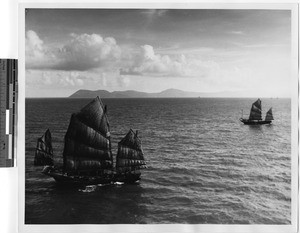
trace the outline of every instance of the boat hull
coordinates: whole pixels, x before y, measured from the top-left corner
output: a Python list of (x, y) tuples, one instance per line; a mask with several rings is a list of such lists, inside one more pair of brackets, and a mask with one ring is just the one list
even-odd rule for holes
[(270, 124), (273, 122), (271, 121), (253, 121), (246, 119), (241, 118), (240, 121), (246, 125), (259, 125)]
[(114, 182), (121, 182), (131, 184), (129, 183), (134, 183), (140, 180), (141, 173), (128, 173), (124, 174), (116, 174), (114, 177)]
[(58, 184), (76, 186), (96, 185), (99, 184), (108, 184), (117, 182), (128, 183), (134, 183), (140, 180), (140, 173), (134, 174), (135, 173), (123, 174), (107, 174), (104, 176), (88, 176), (74, 175), (70, 175), (52, 167), (48, 166), (46, 166), (42, 172), (44, 174), (53, 178)]

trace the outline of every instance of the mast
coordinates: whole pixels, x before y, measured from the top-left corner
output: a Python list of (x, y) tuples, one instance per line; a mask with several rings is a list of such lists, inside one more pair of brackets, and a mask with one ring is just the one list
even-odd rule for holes
[(274, 120), (272, 112), (272, 108), (270, 108), (266, 114), (265, 121), (269, 121)]
[(73, 173), (82, 172), (103, 172), (107, 169), (112, 170), (113, 159), (111, 149), (110, 132), (108, 119), (106, 113), (106, 108), (98, 96), (96, 98), (83, 108), (82, 108), (80, 112), (72, 114), (67, 132), (65, 136), (65, 145), (63, 154), (64, 160), (64, 165), (63, 167), (65, 172), (75, 172)]
[(143, 152), (141, 144), (141, 141), (138, 136), (138, 132), (137, 130), (135, 134), (132, 129), (130, 129), (126, 136), (118, 143), (118, 151), (116, 159), (116, 168), (117, 172), (124, 173), (146, 168), (146, 163), (144, 159)]
[(34, 165), (37, 166), (53, 165), (53, 156), (52, 139), (51, 134), (49, 129), (47, 129), (43, 136), (42, 136), (37, 140), (37, 144), (34, 161)]
[(262, 120), (262, 116), (261, 112), (262, 114), (261, 107), (261, 100), (259, 99), (253, 103), (251, 109), (250, 113), (249, 120)]

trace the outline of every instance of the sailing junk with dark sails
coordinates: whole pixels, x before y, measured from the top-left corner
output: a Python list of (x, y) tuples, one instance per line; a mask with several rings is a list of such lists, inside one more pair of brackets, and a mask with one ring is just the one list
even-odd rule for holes
[(253, 103), (251, 109), (250, 113), (249, 120), (253, 121), (255, 120), (259, 121), (262, 120), (261, 102), (261, 101), (259, 98), (257, 101)]
[(52, 139), (51, 134), (49, 129), (47, 129), (43, 136), (42, 136), (37, 140), (37, 144), (34, 161), (34, 165), (37, 166), (53, 165), (53, 156)]
[[(77, 113), (72, 114), (67, 132), (65, 136), (65, 142), (63, 156), (63, 168), (59, 169), (52, 166), (45, 166), (43, 173), (52, 177), (59, 182), (77, 184), (100, 184), (120, 181), (130, 183), (140, 180), (140, 173), (134, 172), (140, 168), (144, 168), (145, 163), (141, 146), (140, 140), (132, 130), (125, 136), (119, 144), (119, 151), (117, 157), (117, 170), (114, 169), (113, 162), (113, 157), (111, 149), (110, 127), (106, 112), (106, 108), (103, 104), (99, 97), (97, 97)], [(126, 146), (129, 141), (127, 153), (120, 151), (120, 145)], [(127, 160), (126, 166), (120, 166), (120, 160)], [(120, 167), (128, 168), (128, 172), (121, 171)]]
[(86, 106), (78, 113), (72, 114), (69, 126), (65, 138), (65, 143), (63, 155), (64, 161), (63, 170), (67, 172), (79, 172), (98, 171), (102, 171), (105, 169), (112, 169), (113, 159), (111, 149), (109, 123), (105, 112), (105, 108), (98, 97)]
[(262, 120), (262, 112), (261, 101), (262, 100), (258, 99), (252, 105), (250, 112), (249, 119), (241, 118), (239, 120), (245, 124), (250, 125), (252, 125), (271, 124), (273, 119), (274, 120), (272, 112), (272, 108), (270, 108), (268, 112), (266, 114), (265, 120)]

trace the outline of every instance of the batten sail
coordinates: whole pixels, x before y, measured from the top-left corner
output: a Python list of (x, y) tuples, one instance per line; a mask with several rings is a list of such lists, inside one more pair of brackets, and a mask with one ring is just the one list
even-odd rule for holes
[(253, 103), (251, 109), (250, 113), (249, 120), (262, 120), (261, 102), (261, 101), (259, 98), (257, 101)]
[(118, 143), (118, 151), (116, 159), (116, 168), (117, 172), (120, 172), (124, 173), (146, 168), (146, 162), (145, 162), (142, 148), (140, 139), (138, 138), (137, 131), (135, 134), (132, 129), (130, 129), (126, 136)]
[(53, 156), (52, 139), (51, 134), (49, 129), (47, 129), (43, 136), (42, 136), (37, 140), (37, 144), (34, 161), (34, 165), (37, 166), (53, 165)]
[(106, 108), (98, 96), (91, 102), (83, 108), (78, 113), (72, 114), (67, 132), (65, 136), (65, 145), (63, 154), (64, 160), (64, 171), (69, 172), (71, 171), (76, 172), (88, 172), (95, 171), (100, 172), (106, 169), (112, 169), (113, 159), (111, 149), (110, 132), (108, 119), (106, 113)]
[(270, 108), (266, 114), (265, 121), (270, 121), (274, 120), (272, 110), (272, 108)]

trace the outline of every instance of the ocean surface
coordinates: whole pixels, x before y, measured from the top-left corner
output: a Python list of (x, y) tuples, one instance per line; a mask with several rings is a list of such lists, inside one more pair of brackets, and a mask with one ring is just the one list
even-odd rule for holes
[(59, 186), (54, 181), (41, 173), (42, 167), (33, 166), (37, 138), (41, 136), (49, 128), (52, 134), (54, 154), (57, 163), (61, 163), (65, 135), (71, 114), (78, 111), (91, 100), (87, 99), (26, 99), (26, 125), (25, 224), (173, 224), (177, 223), (196, 224), (291, 224), (291, 99), (262, 99), (263, 114), (272, 106), (275, 120), (272, 125), (252, 126), (243, 125), (239, 120), (242, 111), (248, 115), (252, 104), (256, 99), (191, 98), (185, 99), (176, 98), (166, 99), (102, 99), (108, 107), (108, 113), (111, 129), (113, 153), (116, 154), (118, 141), (132, 128), (139, 131), (148, 168), (142, 171), (142, 178), (139, 184), (92, 186), (72, 189)]

